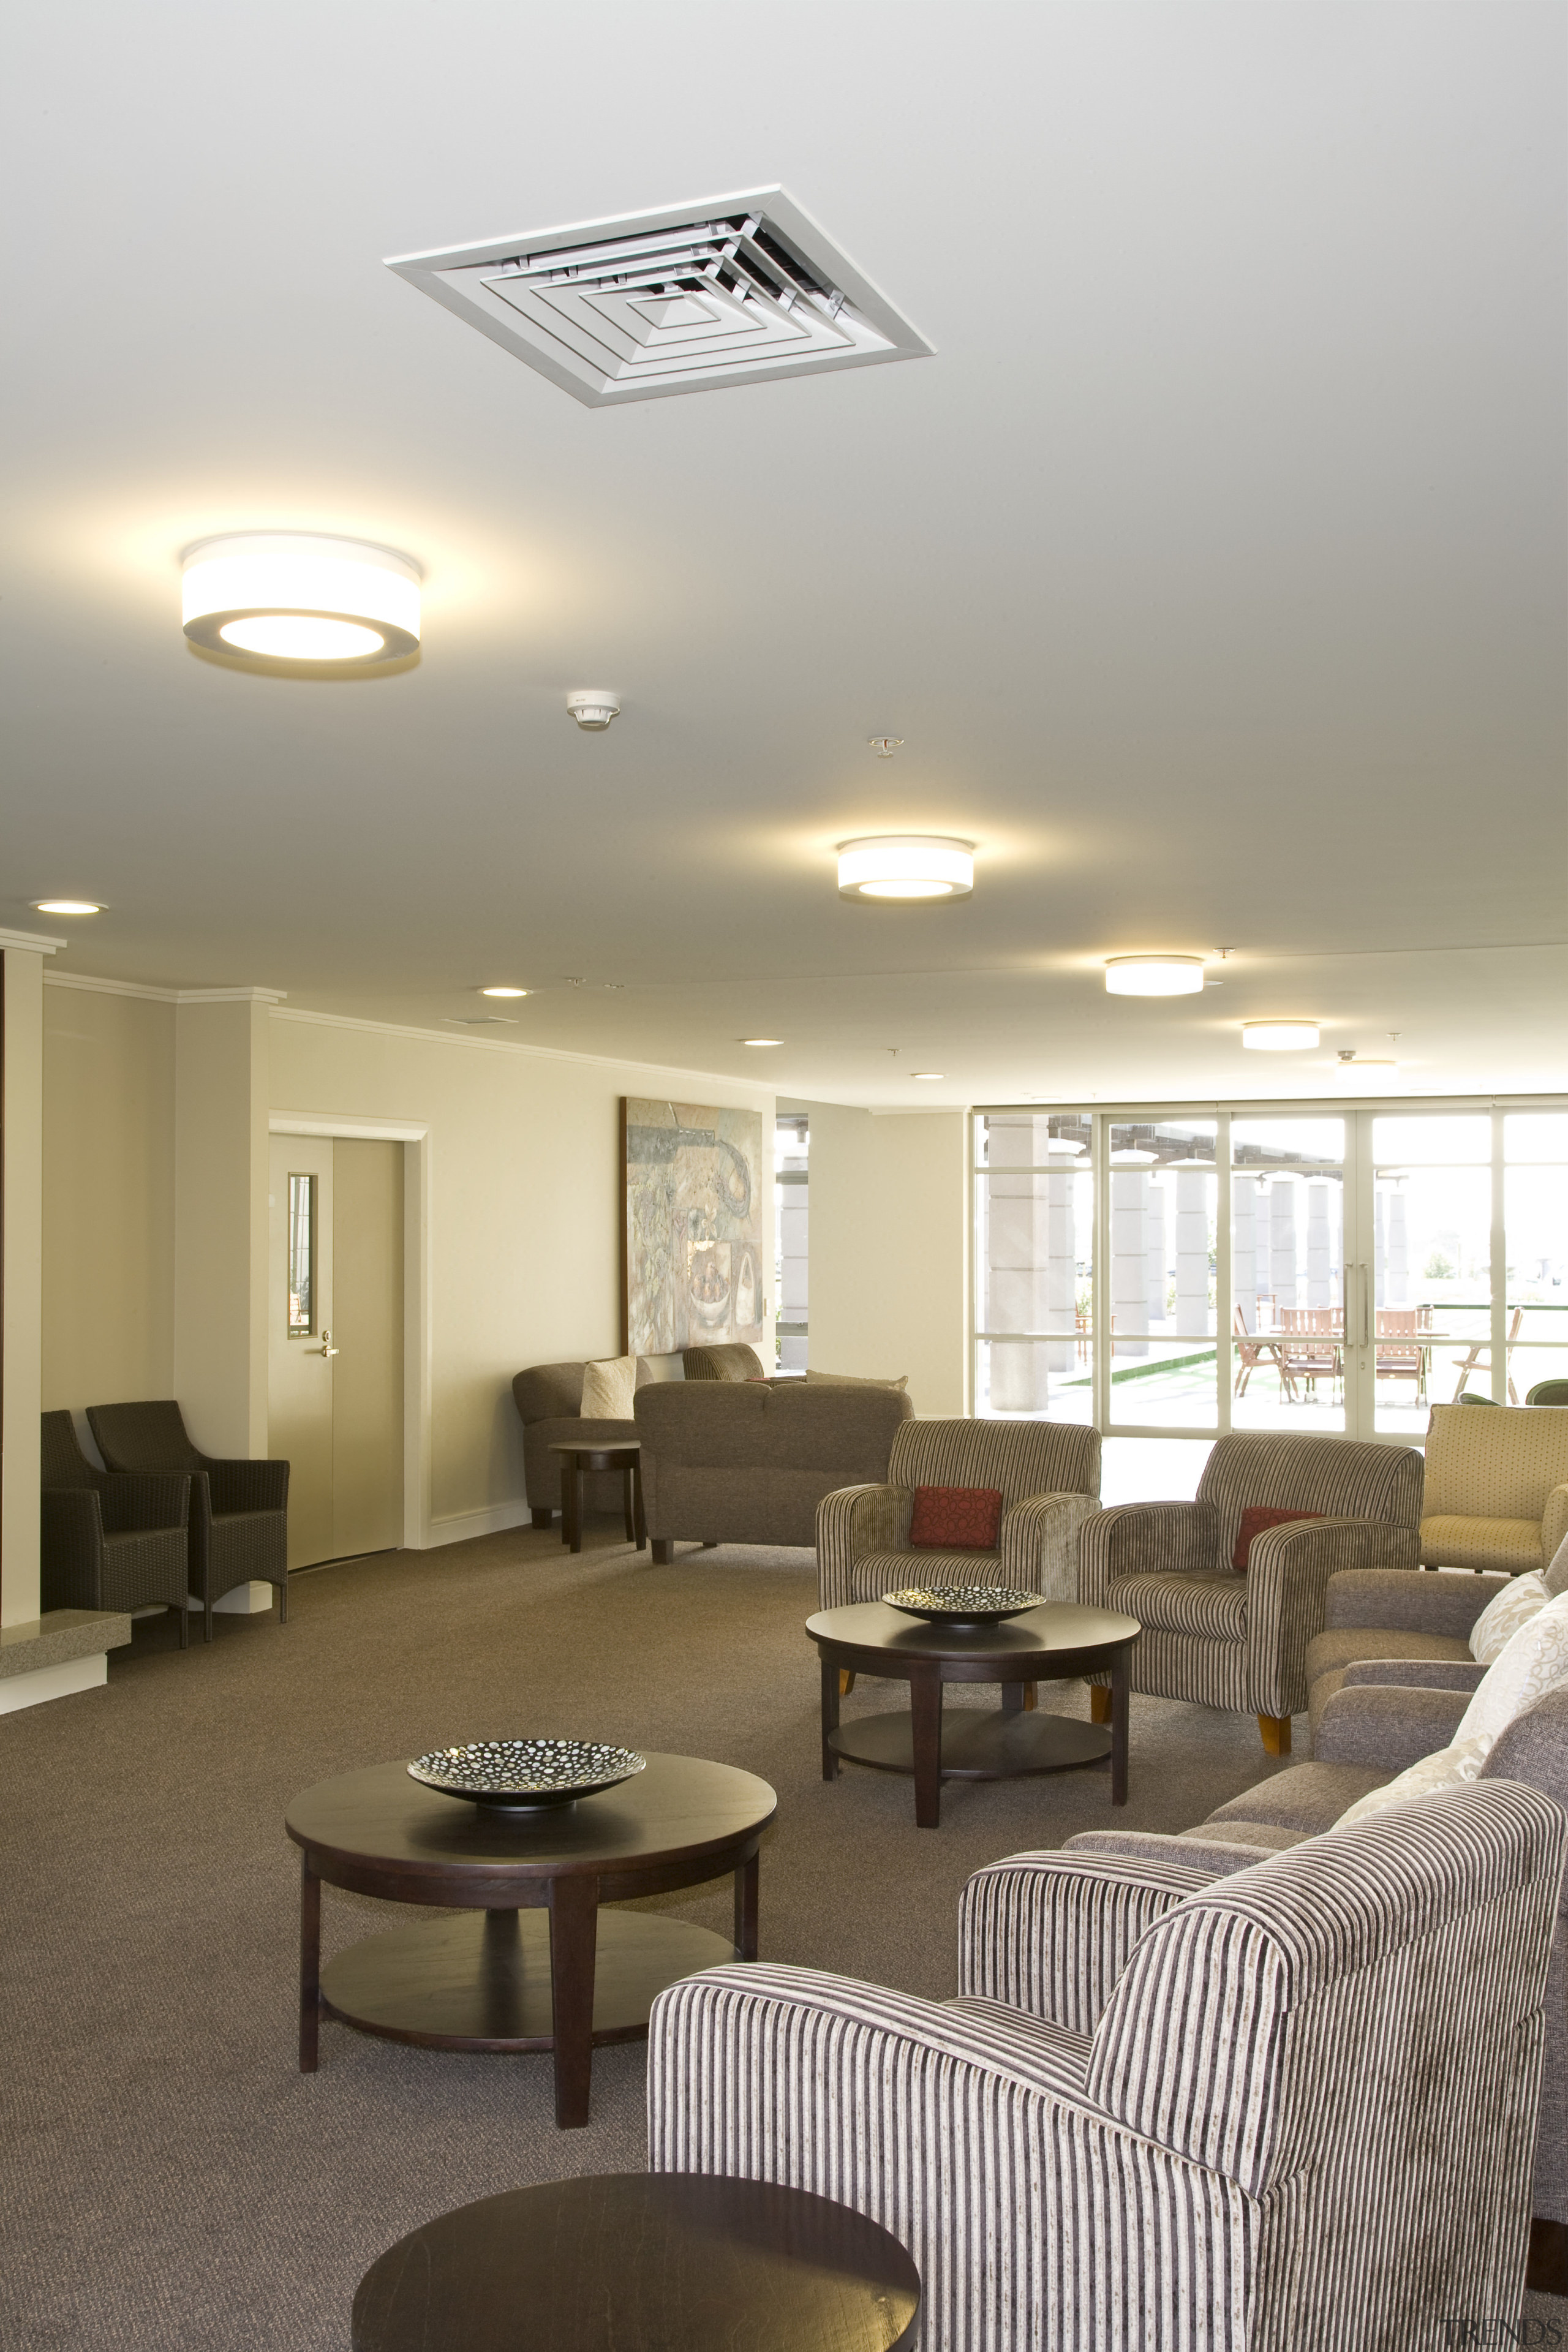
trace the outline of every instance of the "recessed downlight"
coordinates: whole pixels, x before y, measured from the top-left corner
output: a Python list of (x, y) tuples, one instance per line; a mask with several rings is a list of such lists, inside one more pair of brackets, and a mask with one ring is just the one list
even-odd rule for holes
[(95, 914), (102, 910), (101, 903), (81, 899), (62, 898), (31, 902), (37, 911), (57, 916), (83, 916)]
[(244, 655), (285, 665), (329, 664), (360, 666), (396, 659), (416, 651), (420, 639), (420, 574), (408, 558), (372, 544), (322, 535), (289, 532), (254, 532), (208, 540), (187, 550), (184, 560), (183, 626), (188, 640), (210, 653)]
[(913, 835), (858, 837), (838, 845), (838, 889), (845, 898), (900, 901), (960, 898), (972, 893), (973, 877), (973, 843), (954, 837)]
[(1110, 958), (1104, 966), (1106, 992), (1124, 995), (1159, 997), (1200, 992), (1205, 984), (1204, 959), (1197, 956), (1180, 954), (1141, 954)]
[(1320, 1044), (1320, 1026), (1315, 1021), (1300, 1018), (1275, 1018), (1244, 1022), (1242, 1025), (1242, 1045), (1251, 1050), (1279, 1052), (1310, 1050)]
[(760, 1037), (749, 1037), (739, 1040), (744, 1046), (754, 1048), (767, 1048), (780, 1046), (784, 1041), (778, 1038)]
[(918, 1082), (935, 1082), (942, 1080), (946, 1074), (928, 1071), (918, 1071), (911, 1074), (912, 1077)]
[(478, 992), (488, 998), (510, 999), (525, 998), (532, 992), (529, 989), (510, 985), (494, 985), (481, 988)]

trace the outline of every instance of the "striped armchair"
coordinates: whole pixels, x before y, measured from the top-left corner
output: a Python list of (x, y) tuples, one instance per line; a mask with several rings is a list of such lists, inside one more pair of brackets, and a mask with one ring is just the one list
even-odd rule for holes
[[(1118, 1506), (1091, 1515), (1080, 1531), (1079, 1598), (1135, 1617), (1144, 1630), (1130, 1661), (1133, 1691), (1255, 1714), (1267, 1752), (1289, 1753), (1291, 1716), (1307, 1707), (1307, 1645), (1324, 1627), (1328, 1578), (1337, 1570), (1353, 1568), (1416, 1568), (1423, 1469), (1419, 1452), (1327, 1437), (1242, 1433), (1221, 1438), (1211, 1451), (1194, 1501)], [(1255, 1506), (1318, 1515), (1269, 1528), (1253, 1538), (1245, 1576), (1231, 1567), (1243, 1510)], [(1096, 1719), (1109, 1720), (1109, 1689), (1094, 1693)]]
[(1421, 1801), (1215, 1881), (1180, 1866), (1075, 1853), (1022, 1854), (979, 1873), (965, 1890), (960, 1927), (961, 1998), (942, 2004), (812, 1971), (754, 1964), (721, 1968), (674, 1985), (653, 2004), (648, 2074), (650, 2168), (756, 2179), (818, 2192), (854, 2207), (899, 2236), (921, 2271), (923, 2352), (1355, 2352), (1366, 2345), (1434, 2345), (1455, 2313), (1518, 2320), (1524, 2276), (1550, 1944), (1568, 1820), (1534, 1789), (1498, 1780)]
[[(995, 1581), (1039, 1592), (1051, 1601), (1077, 1599), (1078, 1530), (1100, 1498), (1100, 1438), (1093, 1428), (1041, 1422), (908, 1420), (894, 1434), (887, 1484), (850, 1486), (828, 1494), (817, 1506), (816, 1538), (820, 1606), (829, 1608), (870, 1601), (908, 1581), (914, 1569), (924, 1581), (973, 1582), (982, 1569)], [(997, 1553), (912, 1551), (908, 1538), (917, 1486), (986, 1487), (1001, 1491), (1004, 1507)]]

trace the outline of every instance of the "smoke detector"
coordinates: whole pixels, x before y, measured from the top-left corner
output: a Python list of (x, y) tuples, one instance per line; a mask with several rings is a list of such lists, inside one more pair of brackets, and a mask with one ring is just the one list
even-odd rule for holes
[(567, 709), (581, 728), (586, 730), (602, 730), (608, 727), (620, 709), (618, 696), (614, 689), (575, 689), (567, 695)]
[(932, 347), (780, 187), (771, 186), (654, 211), (530, 232), (476, 246), (389, 257), (387, 266), (586, 405), (595, 406), (931, 355)]

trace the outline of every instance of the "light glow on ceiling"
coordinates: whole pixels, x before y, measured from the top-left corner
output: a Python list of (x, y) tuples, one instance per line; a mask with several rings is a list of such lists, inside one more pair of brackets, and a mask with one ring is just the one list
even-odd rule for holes
[(528, 996), (531, 992), (524, 988), (507, 985), (495, 985), (481, 988), (478, 992), (488, 998), (520, 999)]
[(1245, 1022), (1242, 1025), (1242, 1045), (1249, 1050), (1275, 1052), (1299, 1051), (1315, 1048), (1320, 1044), (1320, 1026), (1315, 1021), (1300, 1018), (1274, 1018)]
[(95, 914), (102, 910), (101, 903), (72, 898), (62, 898), (31, 902), (37, 911), (60, 916), (84, 916)]
[(755, 1048), (775, 1047), (781, 1045), (784, 1041), (776, 1038), (758, 1037), (752, 1037), (739, 1040), (744, 1046)]
[(838, 887), (841, 896), (851, 898), (903, 901), (965, 897), (973, 891), (974, 844), (953, 837), (913, 835), (859, 837), (838, 845)]
[(204, 650), (222, 656), (237, 653), (283, 666), (322, 664), (359, 667), (401, 658), (416, 651), (420, 641), (420, 574), (408, 558), (367, 543), (303, 533), (258, 532), (209, 540), (185, 551), (183, 587), (183, 625), (186, 638)]
[(1114, 994), (1148, 997), (1173, 996), (1201, 991), (1205, 983), (1204, 960), (1197, 956), (1180, 954), (1147, 954), (1121, 956), (1108, 960), (1104, 967), (1106, 992)]

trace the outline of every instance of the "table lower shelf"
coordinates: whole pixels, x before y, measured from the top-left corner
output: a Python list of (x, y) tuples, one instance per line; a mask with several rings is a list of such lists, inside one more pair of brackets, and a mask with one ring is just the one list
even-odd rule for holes
[[(429, 2047), (505, 2053), (553, 2048), (549, 1914), (536, 1909), (523, 1912), (462, 1912), (371, 1937), (335, 1955), (321, 1970), (322, 2014), (384, 2038)], [(664, 1988), (688, 1975), (736, 1958), (733, 1944), (710, 1929), (653, 1915), (601, 1908), (597, 1916), (593, 2042), (596, 2045), (635, 2039), (646, 2032), (651, 2001)]]
[[(1110, 1728), (1040, 1711), (1008, 1713), (956, 1708), (943, 1712), (942, 1729), (942, 1777), (945, 1780), (991, 1780), (1069, 1769), (1099, 1762), (1110, 1756)], [(843, 1722), (828, 1735), (827, 1743), (841, 1759), (884, 1770), (912, 1774), (914, 1769), (912, 1717), (907, 1710)]]

